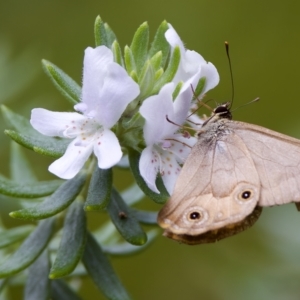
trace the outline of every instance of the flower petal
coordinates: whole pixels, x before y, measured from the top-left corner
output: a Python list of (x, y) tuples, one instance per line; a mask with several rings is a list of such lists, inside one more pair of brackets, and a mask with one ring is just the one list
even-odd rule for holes
[(78, 146), (78, 140), (74, 139), (69, 145), (65, 153), (62, 157), (55, 161), (49, 166), (48, 170), (52, 173), (61, 178), (66, 179), (71, 179), (80, 171), (84, 164), (91, 154), (93, 149), (93, 143), (90, 143), (83, 146)]
[(153, 191), (159, 194), (160, 193), (156, 186), (155, 182), (156, 182), (157, 173), (159, 172), (160, 166), (160, 158), (158, 154), (154, 149), (152, 146), (148, 146), (142, 151), (141, 156), (139, 162), (139, 167), (140, 173), (149, 188)]
[(113, 54), (111, 50), (105, 46), (100, 46), (94, 49), (89, 46), (85, 51), (83, 70), (82, 100), (87, 106), (89, 110), (94, 110), (97, 105), (99, 98), (100, 92), (104, 83), (105, 77), (106, 72), (108, 67), (113, 61)]
[(174, 102), (174, 111), (175, 117), (174, 122), (180, 125), (184, 123), (188, 115), (192, 105), (193, 105), (192, 101), (193, 97), (193, 91), (192, 86), (194, 89), (197, 85), (199, 81), (201, 74), (201, 69), (199, 68), (198, 72), (195, 73), (195, 75), (185, 82), (181, 89), (179, 94), (176, 98)]
[(172, 152), (176, 157), (176, 159), (179, 163), (183, 163), (186, 159), (190, 153), (192, 148), (196, 143), (197, 142), (197, 138), (192, 136), (188, 137), (188, 138), (178, 134), (177, 134), (172, 137), (171, 145), (168, 152)]
[(176, 47), (177, 46), (179, 46), (181, 54), (183, 55), (185, 52), (185, 48), (183, 43), (179, 36), (173, 27), (169, 22), (168, 25), (169, 29), (165, 32), (165, 37), (166, 39), (170, 45), (172, 49)]
[(161, 154), (160, 152), (161, 156), (162, 163), (160, 172), (165, 186), (169, 194), (172, 195), (173, 190), (175, 185), (175, 183), (180, 172), (181, 168), (177, 162), (175, 156), (172, 152), (166, 151), (162, 151)]
[(166, 114), (170, 120), (174, 122), (174, 110), (173, 105), (172, 94), (174, 90), (174, 83), (168, 83), (162, 87), (158, 95), (151, 96), (145, 100), (140, 108), (140, 114), (144, 117), (146, 121), (144, 127), (144, 137), (147, 145), (150, 145), (160, 141), (165, 137), (170, 135), (174, 132), (178, 130), (178, 126), (174, 125), (167, 121)]
[[(82, 122), (87, 118), (79, 113), (72, 113), (54, 112), (44, 109), (40, 108), (32, 109), (30, 122), (34, 129), (45, 135), (49, 136), (66, 137), (64, 133), (66, 129), (74, 127), (78, 122)], [(70, 136), (68, 137), (72, 138), (75, 136)]]
[(181, 57), (180, 65), (174, 78), (172, 81), (176, 83), (180, 81), (186, 81), (197, 73), (201, 68), (201, 74), (200, 78), (205, 76), (207, 79), (207, 83), (205, 88), (203, 92), (204, 93), (211, 89), (217, 85), (219, 81), (219, 76), (217, 71), (213, 64), (206, 61), (200, 54), (195, 51), (187, 50), (184, 47), (183, 43), (175, 30), (170, 23), (168, 24), (169, 28), (165, 34), (167, 40), (173, 49), (176, 45), (180, 47)]
[(204, 88), (200, 96), (204, 94), (208, 91), (215, 87), (219, 82), (220, 78), (218, 72), (216, 68), (212, 63), (208, 62), (208, 63), (202, 65), (201, 68), (201, 73), (200, 78), (202, 77), (206, 77), (206, 83)]
[(95, 116), (100, 124), (107, 128), (110, 128), (117, 122), (129, 103), (137, 97), (140, 92), (139, 86), (127, 73), (125, 69), (116, 63), (112, 63), (108, 65), (107, 71), (102, 88), (99, 95), (98, 104)]
[(104, 129), (94, 142), (94, 152), (98, 159), (98, 164), (99, 168), (103, 169), (107, 169), (110, 168), (119, 162), (122, 157), (122, 153), (121, 148), (119, 142), (117, 138), (113, 132), (107, 129)]

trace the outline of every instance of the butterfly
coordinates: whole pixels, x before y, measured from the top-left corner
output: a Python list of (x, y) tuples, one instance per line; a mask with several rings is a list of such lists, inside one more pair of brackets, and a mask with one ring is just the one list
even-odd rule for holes
[(212, 115), (202, 125), (198, 133), (198, 140), (185, 162), (176, 182), (173, 194), (167, 203), (158, 214), (158, 223), (164, 230), (164, 235), (175, 240), (188, 244), (197, 244), (214, 242), (242, 231), (253, 225), (259, 217), (263, 207), (295, 202), (298, 209), (300, 208), (300, 176), (300, 140), (288, 136), (257, 125), (232, 120), (229, 101), (216, 107)]

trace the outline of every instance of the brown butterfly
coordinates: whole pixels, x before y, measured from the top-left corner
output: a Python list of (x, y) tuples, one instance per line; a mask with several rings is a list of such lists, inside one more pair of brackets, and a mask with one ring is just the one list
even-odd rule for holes
[(231, 120), (230, 105), (226, 103), (215, 108), (212, 116), (204, 122), (198, 134), (198, 140), (187, 159), (177, 180), (174, 191), (170, 199), (159, 213), (158, 218), (159, 225), (165, 229), (164, 235), (187, 244), (197, 244), (213, 242), (235, 234), (246, 229), (254, 224), (258, 218), (264, 206), (271, 206), (300, 201), (300, 140), (270, 130), (256, 125)]

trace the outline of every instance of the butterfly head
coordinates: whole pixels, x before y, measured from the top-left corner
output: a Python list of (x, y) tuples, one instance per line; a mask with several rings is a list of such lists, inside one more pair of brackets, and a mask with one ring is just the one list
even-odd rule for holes
[(218, 105), (213, 111), (213, 114), (219, 118), (232, 119), (232, 115), (230, 110), (231, 106), (231, 104), (230, 102), (226, 102), (226, 103)]
[(218, 122), (221, 119), (226, 119), (230, 120), (232, 119), (232, 115), (230, 110), (231, 106), (231, 102), (227, 102), (217, 106), (213, 111), (211, 116), (202, 124), (202, 127), (210, 123)]

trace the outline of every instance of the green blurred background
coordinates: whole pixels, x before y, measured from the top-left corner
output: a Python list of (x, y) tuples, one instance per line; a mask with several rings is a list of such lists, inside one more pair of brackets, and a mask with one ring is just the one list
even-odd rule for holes
[[(236, 111), (234, 119), (257, 124), (300, 138), (299, 70), (300, 66), (300, 2), (295, 0), (275, 1), (268, 0), (222, 1), (205, 0), (201, 1), (153, 0), (148, 2), (139, 0), (107, 1), (86, 0), (82, 1), (60, 0), (0, 0), (0, 102), (29, 118), (32, 107), (42, 107), (54, 110), (72, 110), (70, 106), (58, 92), (42, 71), (40, 60), (45, 58), (56, 64), (77, 81), (81, 82), (83, 51), (88, 46), (94, 46), (93, 25), (98, 13), (113, 28), (122, 46), (130, 44), (133, 33), (142, 22), (148, 21), (153, 36), (158, 25), (165, 19), (173, 25), (189, 49), (195, 50), (203, 55), (205, 59), (214, 63), (220, 73), (221, 81), (218, 87), (209, 93), (209, 97), (221, 102), (230, 99), (231, 87), (228, 64), (224, 48), (224, 41), (229, 40), (236, 93), (234, 108), (259, 96), (261, 100)], [(265, 209), (257, 224), (251, 229), (241, 234), (215, 244), (187, 247), (160, 236), (146, 251), (134, 256), (119, 258), (112, 258), (112, 262), (124, 284), (135, 299), (151, 300), (156, 299), (247, 299), (300, 299), (300, 215), (293, 205)], [(1, 173), (8, 174), (9, 140), (2, 132), (5, 127), (1, 116), (0, 125), (0, 137)], [(38, 161), (40, 167), (36, 170), (40, 179), (51, 178), (46, 169), (51, 160), (26, 151), (26, 155), (33, 161)], [(86, 279), (80, 293), (83, 299), (103, 299), (92, 283)], [(127, 183), (127, 172), (117, 173), (118, 187), (125, 187)], [(91, 216), (91, 227), (96, 226), (98, 216)], [(1, 212), (5, 214), (10, 209), (10, 205), (1, 207)], [(148, 207), (159, 209), (147, 199)], [(11, 225), (22, 224), (11, 220)], [(15, 294), (14, 299), (18, 299), (21, 294)]]

